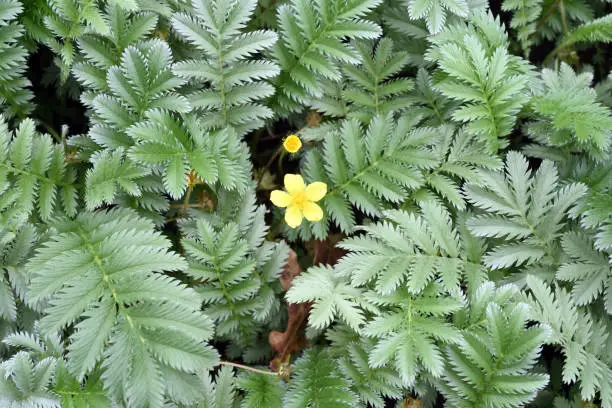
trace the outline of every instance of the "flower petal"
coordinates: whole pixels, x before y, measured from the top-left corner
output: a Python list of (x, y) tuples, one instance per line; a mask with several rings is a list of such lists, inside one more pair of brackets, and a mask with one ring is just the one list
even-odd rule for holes
[(304, 191), (305, 187), (304, 181), (301, 175), (297, 174), (286, 174), (284, 178), (284, 184), (287, 191), (291, 194), (293, 194)]
[(303, 206), (303, 215), (308, 221), (317, 222), (321, 220), (323, 216), (323, 212), (320, 206), (312, 202), (306, 202)]
[(311, 201), (316, 202), (322, 199), (325, 195), (327, 191), (327, 185), (322, 182), (313, 182), (306, 187), (305, 191), (307, 199)]
[(302, 222), (302, 213), (299, 207), (294, 205), (288, 207), (285, 214), (285, 220), (289, 227), (294, 228), (298, 227)]
[(270, 199), (273, 204), (278, 207), (282, 207), (283, 208), (288, 206), (291, 202), (291, 196), (287, 193), (284, 191), (279, 190), (275, 190), (271, 192)]

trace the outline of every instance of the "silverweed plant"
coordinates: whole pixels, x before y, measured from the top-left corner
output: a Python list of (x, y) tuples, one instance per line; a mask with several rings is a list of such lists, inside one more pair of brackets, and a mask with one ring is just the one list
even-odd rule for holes
[(608, 0), (64, 0), (0, 0), (0, 408), (612, 408), (612, 2)]

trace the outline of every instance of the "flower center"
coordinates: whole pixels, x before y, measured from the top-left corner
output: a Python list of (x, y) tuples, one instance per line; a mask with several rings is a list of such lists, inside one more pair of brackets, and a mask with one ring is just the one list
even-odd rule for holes
[(293, 195), (292, 200), (292, 205), (298, 206), (301, 210), (302, 209), (304, 205), (308, 200), (307, 195), (303, 192), (298, 192)]

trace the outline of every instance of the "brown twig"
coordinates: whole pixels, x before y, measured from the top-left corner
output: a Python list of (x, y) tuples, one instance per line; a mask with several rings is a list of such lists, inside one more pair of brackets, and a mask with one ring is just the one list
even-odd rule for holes
[[(282, 369), (283, 363), (289, 360), (291, 354), (300, 350), (306, 346), (307, 342), (304, 332), (310, 307), (310, 303), (298, 303), (294, 304), (288, 303), (287, 308), (288, 320), (286, 328), (284, 332), (274, 330), (270, 332), (268, 340), (272, 348), (276, 354), (275, 358), (271, 361), (270, 366), (273, 370), (278, 370)], [(285, 291), (289, 290), (292, 284), (293, 279), (299, 275), (302, 271), (297, 258), (297, 254), (291, 249), (290, 249), (286, 265), (283, 269), (279, 278), (281, 285)]]
[(283, 148), (282, 144), (276, 151), (266, 164), (264, 168), (267, 169), (269, 169), (273, 162), (276, 158), (281, 152)]
[(282, 135), (280, 134), (273, 134), (263, 137), (260, 138), (259, 141), (267, 141), (274, 140), (282, 138)]

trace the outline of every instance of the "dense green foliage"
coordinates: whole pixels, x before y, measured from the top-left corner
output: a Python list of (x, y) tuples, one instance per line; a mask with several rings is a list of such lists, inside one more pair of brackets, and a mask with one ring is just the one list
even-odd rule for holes
[(612, 407), (612, 5), (607, 0), (0, 0), (0, 408), (341, 408), (364, 407), (559, 408)]

